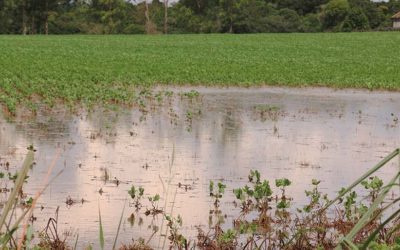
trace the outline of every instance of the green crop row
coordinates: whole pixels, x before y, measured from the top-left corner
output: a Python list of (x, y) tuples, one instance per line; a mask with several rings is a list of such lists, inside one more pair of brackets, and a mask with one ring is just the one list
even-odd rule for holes
[(277, 34), (231, 35), (177, 35), (93, 36), (85, 35), (63, 36), (0, 36), (0, 102), (12, 111), (20, 104), (29, 104), (35, 96), (48, 103), (58, 99), (72, 103), (76, 101), (89, 102), (107, 101), (130, 102), (132, 97), (132, 89), (138, 86), (150, 86), (155, 84), (233, 86), (273, 85), (288, 86), (325, 86), (337, 88), (360, 88), (394, 90), (400, 90), (400, 32), (366, 32), (360, 33)]

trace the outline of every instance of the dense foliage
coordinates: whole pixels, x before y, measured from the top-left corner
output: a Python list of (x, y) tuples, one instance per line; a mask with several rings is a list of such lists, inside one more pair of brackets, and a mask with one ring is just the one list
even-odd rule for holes
[(170, 3), (166, 0), (161, 1), (155, 0), (151, 2), (130, 0), (0, 0), (0, 33), (7, 34), (70, 34), (76, 33), (97, 34), (175, 33), (218, 33), (299, 32), (340, 31), (359, 31), (388, 29), (392, 26), (390, 17), (400, 9), (400, 0), (392, 0), (385, 2), (375, 2), (368, 0), (182, 0)]

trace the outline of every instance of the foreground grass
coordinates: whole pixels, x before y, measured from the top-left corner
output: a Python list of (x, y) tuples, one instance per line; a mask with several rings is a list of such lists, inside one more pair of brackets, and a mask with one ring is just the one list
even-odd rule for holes
[(264, 84), (290, 86), (326, 86), (338, 88), (358, 88), (400, 90), (400, 33), (396, 32), (376, 33), (277, 34), (237, 35), (185, 35), (149, 36), (0, 36), (0, 101), (12, 110), (20, 103), (38, 96), (49, 103), (56, 98), (68, 101), (131, 101), (132, 97), (127, 90), (138, 85), (167, 84), (237, 85), (249, 86)]

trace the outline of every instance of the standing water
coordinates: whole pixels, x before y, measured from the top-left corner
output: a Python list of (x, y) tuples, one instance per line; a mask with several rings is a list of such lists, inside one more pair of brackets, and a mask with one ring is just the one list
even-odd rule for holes
[[(145, 188), (145, 196), (161, 195), (157, 206), (174, 215), (181, 215), (183, 222), (183, 233), (194, 240), (199, 225), (207, 228), (210, 209), (213, 205), (208, 188), (210, 180), (221, 181), (228, 186), (222, 202), (229, 209), (234, 198), (231, 189), (246, 185), (249, 170), (258, 170), (265, 179), (287, 178), (293, 182), (287, 191), (294, 199), (294, 204), (301, 205), (305, 200), (304, 190), (310, 189), (312, 179), (320, 179), (322, 191), (333, 197), (341, 187), (348, 185), (400, 145), (400, 93), (319, 89), (254, 88), (250, 89), (234, 88), (225, 89), (209, 88), (176, 88), (155, 90), (158, 95), (150, 100), (144, 100), (140, 108), (112, 111), (101, 109), (74, 115), (64, 111), (52, 111), (51, 116), (43, 111), (32, 119), (17, 119), (11, 123), (0, 117), (0, 162), (9, 162), (12, 172), (20, 166), (30, 144), (35, 146), (35, 164), (28, 174), (29, 178), (24, 190), (30, 197), (43, 187), (43, 179), (54, 160), (53, 176), (62, 170), (61, 175), (53, 180), (39, 200), (34, 215), (37, 219), (33, 223), (36, 232), (44, 229), (49, 218), (54, 217), (58, 206), (58, 231), (73, 245), (77, 235), (79, 248), (92, 244), (98, 246), (99, 225), (98, 212), (100, 208), (106, 240), (106, 250), (111, 248), (123, 208), (126, 204), (119, 237), (119, 243), (129, 243), (133, 239), (144, 238), (153, 248), (162, 248), (165, 243), (166, 228), (162, 216), (145, 216), (144, 211), (151, 206), (148, 201), (143, 202), (144, 208), (136, 214), (127, 191), (133, 186)], [(396, 172), (398, 165), (393, 163), (381, 170), (381, 176), (385, 181)], [(238, 213), (233, 210), (226, 209), (227, 222)]]

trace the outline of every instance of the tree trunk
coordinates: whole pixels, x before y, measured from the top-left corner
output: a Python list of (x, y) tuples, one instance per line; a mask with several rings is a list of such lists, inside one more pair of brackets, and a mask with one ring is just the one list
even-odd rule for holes
[(198, 0), (195, 2), (197, 3), (198, 11), (200, 11), (201, 5), (200, 6), (200, 1)]
[(48, 0), (46, 0), (45, 5), (45, 9), (46, 7), (45, 12), (45, 35), (48, 35), (48, 15), (49, 17), (48, 8)]
[(45, 23), (45, 35), (48, 35), (48, 16), (46, 16)]
[(145, 0), (145, 9), (146, 25), (145, 23), (146, 33), (148, 34), (150, 33), (149, 24), (150, 26), (149, 10), (149, 9), (148, 5), (147, 0)]
[(168, 32), (168, 0), (164, 0), (164, 34), (167, 34)]
[(145, 12), (146, 22), (149, 22), (150, 21), (149, 16), (149, 10), (147, 0), (145, 2)]
[(35, 30), (35, 18), (34, 14), (32, 14), (31, 19), (31, 29), (29, 33), (31, 34), (35, 34), (36, 33)]
[(26, 16), (25, 1), (21, 2), (23, 3), (22, 6), (22, 34), (25, 35), (27, 34), (27, 19), (26, 21), (27, 17)]
[(230, 24), (229, 33), (233, 33), (233, 19), (231, 15), (230, 17)]

